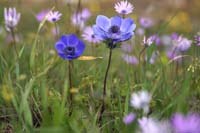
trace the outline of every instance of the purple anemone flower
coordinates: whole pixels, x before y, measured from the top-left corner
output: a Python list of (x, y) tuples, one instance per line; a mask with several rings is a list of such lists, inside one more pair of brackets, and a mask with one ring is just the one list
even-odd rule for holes
[(127, 125), (131, 124), (135, 119), (136, 115), (134, 113), (130, 113), (123, 118), (123, 122)]
[(60, 40), (55, 44), (55, 50), (56, 48), (58, 55), (59, 53), (59, 56), (65, 60), (70, 60), (75, 59), (79, 57), (83, 54), (85, 47), (85, 43), (84, 45), (83, 41), (79, 40), (77, 36), (75, 34), (71, 34), (69, 35), (65, 35), (61, 36)]
[(94, 44), (99, 43), (101, 42), (101, 38), (97, 37), (99, 36), (94, 35), (94, 33), (92, 27), (86, 27), (83, 32), (84, 32), (82, 35), (83, 39), (89, 42)]
[(153, 20), (150, 18), (145, 17), (141, 17), (139, 20), (140, 25), (144, 28), (150, 28), (153, 24)]
[(60, 17), (63, 15), (57, 11), (52, 12), (54, 11), (50, 11), (48, 14), (47, 19), (48, 21), (54, 23), (60, 20)]
[[(132, 19), (128, 18), (126, 18), (124, 19), (119, 16), (117, 16), (110, 18), (105, 17), (107, 16), (99, 15), (96, 20), (96, 25), (93, 26), (93, 28), (95, 35), (96, 35), (103, 39), (103, 40), (111, 42), (111, 44), (114, 44), (128, 40), (134, 35), (134, 31), (136, 27), (136, 25)], [(107, 47), (114, 48), (113, 46), (109, 46)]]
[(200, 36), (195, 36), (195, 40), (198, 46), (200, 46)]
[(37, 21), (41, 22), (43, 20), (50, 10), (49, 9), (47, 10), (43, 10), (36, 15), (36, 17)]
[(196, 114), (189, 114), (186, 116), (185, 116), (181, 114), (178, 113), (174, 115), (172, 119), (172, 125), (174, 129), (175, 133), (200, 133), (200, 116)]
[(4, 12), (5, 26), (8, 31), (9, 31), (14, 28), (16, 27), (19, 22), (21, 14), (19, 13), (17, 13), (16, 8), (7, 8), (9, 9), (5, 8), (4, 7)]

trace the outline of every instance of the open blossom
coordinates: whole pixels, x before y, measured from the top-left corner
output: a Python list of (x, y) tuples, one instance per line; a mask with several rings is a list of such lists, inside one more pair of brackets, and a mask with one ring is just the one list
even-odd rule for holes
[(77, 36), (75, 34), (71, 34), (69, 35), (65, 35), (61, 36), (61, 37), (57, 43), (56, 41), (55, 48), (56, 49), (58, 54), (59, 54), (59, 56), (65, 60), (70, 60), (75, 59), (82, 55), (84, 51), (85, 47), (85, 43), (84, 45), (83, 41), (79, 40)]
[(200, 133), (200, 116), (196, 114), (189, 114), (185, 116), (181, 114), (178, 113), (174, 115), (172, 119), (172, 125), (174, 129), (175, 133)]
[(126, 0), (127, 1), (124, 0), (122, 1), (121, 1), (115, 4), (115, 7), (114, 7), (117, 13), (118, 12), (119, 14), (126, 15), (132, 13), (133, 9), (134, 9), (133, 5)]
[(36, 15), (36, 17), (37, 21), (41, 22), (43, 20), (50, 10), (49, 9), (47, 10), (43, 10)]
[(134, 113), (130, 113), (123, 118), (123, 122), (127, 125), (131, 124), (135, 119), (136, 115)]
[(17, 26), (18, 22), (19, 24), (20, 16), (21, 16), (20, 13), (17, 13), (16, 8), (7, 8), (9, 9), (5, 8), (4, 7), (4, 12), (5, 26), (8, 31), (9, 31)]
[[(128, 40), (134, 35), (134, 31), (136, 27), (136, 25), (132, 19), (128, 18), (124, 19), (119, 16), (115, 16), (111, 18), (107, 18), (106, 16), (100, 15), (98, 17), (97, 15), (96, 23), (93, 27), (94, 33), (101, 38), (106, 41), (110, 41), (112, 45), (113, 44), (114, 44)], [(109, 46), (107, 47), (114, 48), (113, 46)]]
[(146, 28), (150, 28), (153, 24), (153, 20), (151, 18), (145, 17), (141, 17), (139, 20), (139, 25), (140, 23), (141, 27)]
[(58, 21), (59, 19), (60, 21), (60, 17), (63, 15), (57, 11), (50, 11), (48, 14), (47, 19), (48, 21), (53, 23)]
[(143, 109), (144, 113), (148, 113), (149, 109), (149, 104), (151, 100), (151, 96), (147, 91), (143, 90), (132, 94), (131, 96), (131, 100), (130, 102), (132, 107), (136, 108), (137, 109)]
[(151, 118), (143, 117), (140, 119), (138, 119), (138, 121), (141, 133), (172, 133), (172, 130), (170, 124), (166, 121), (158, 121), (158, 120)]
[(100, 38), (94, 34), (92, 27), (86, 27), (84, 30), (82, 35), (83, 39), (89, 42), (94, 44), (99, 43), (101, 42), (101, 38)]
[(192, 41), (187, 39), (187, 38), (180, 36), (179, 35), (178, 39), (174, 40), (173, 43), (175, 46), (176, 50), (178, 50), (182, 52), (186, 51), (191, 47)]

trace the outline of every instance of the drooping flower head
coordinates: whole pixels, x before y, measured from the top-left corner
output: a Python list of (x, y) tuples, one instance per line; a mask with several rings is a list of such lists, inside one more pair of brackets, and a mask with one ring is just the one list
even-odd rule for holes
[(184, 37), (180, 36), (177, 38), (179, 39), (173, 40), (173, 44), (174, 44), (176, 50), (178, 50), (182, 52), (186, 51), (191, 47), (192, 41)]
[(58, 21), (59, 19), (60, 21), (60, 17), (63, 15), (57, 11), (50, 11), (48, 14), (47, 19), (48, 21), (54, 23)]
[(43, 20), (50, 10), (49, 9), (47, 10), (43, 10), (36, 15), (36, 17), (37, 21), (41, 22)]
[(5, 8), (4, 9), (4, 14), (5, 26), (8, 31), (9, 31), (17, 26), (18, 22), (19, 24), (20, 16), (21, 16), (20, 13), (17, 13), (16, 8), (7, 8), (9, 9)]
[(144, 109), (142, 110), (146, 113), (148, 113), (149, 109), (149, 104), (151, 100), (151, 95), (146, 91), (143, 90), (136, 93), (134, 93), (131, 95), (131, 99), (130, 103), (131, 101), (131, 106), (137, 109)]
[(82, 55), (84, 51), (85, 47), (85, 45), (83, 41), (79, 40), (77, 36), (75, 34), (71, 34), (69, 35), (65, 35), (61, 36), (60, 40), (55, 44), (55, 50), (56, 48), (58, 55), (59, 53), (59, 56), (65, 60), (70, 60), (75, 59)]
[(131, 124), (135, 119), (136, 115), (134, 113), (130, 113), (123, 118), (123, 122), (127, 125)]
[(122, 15), (126, 15), (132, 13), (132, 12), (134, 8), (132, 4), (126, 0), (127, 1), (124, 0), (122, 1), (121, 1), (115, 4), (115, 7), (114, 7), (116, 11), (117, 12)]
[(100, 43), (102, 39), (95, 35), (93, 31), (92, 27), (86, 27), (84, 30), (82, 35), (83, 39), (89, 42), (94, 44), (99, 43)]
[(141, 17), (139, 20), (139, 24), (144, 28), (150, 28), (153, 24), (153, 20), (151, 18), (145, 17)]
[(196, 35), (194, 38), (198, 46), (200, 46), (200, 36)]
[(114, 48), (113, 45), (113, 43), (114, 44), (128, 40), (134, 35), (134, 31), (136, 27), (136, 25), (132, 19), (128, 18), (126, 18), (124, 19), (119, 16), (117, 16), (110, 18), (105, 17), (107, 16), (99, 15), (96, 20), (96, 25), (93, 26), (94, 33), (101, 38), (106, 41), (109, 41), (112, 45), (113, 46), (110, 46), (108, 45), (109, 48)]
[(174, 129), (175, 133), (200, 133), (200, 116), (195, 114), (189, 114), (186, 116), (185, 116), (181, 114), (178, 113), (174, 115), (172, 119), (172, 125)]

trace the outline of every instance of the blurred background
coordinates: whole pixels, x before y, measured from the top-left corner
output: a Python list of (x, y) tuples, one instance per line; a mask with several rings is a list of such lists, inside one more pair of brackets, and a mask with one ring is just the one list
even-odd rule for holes
[[(169, 26), (166, 30), (170, 32), (181, 32), (185, 32), (187, 33), (192, 31), (196, 32), (199, 31), (199, 25), (200, 21), (199, 17), (200, 7), (200, 0), (127, 0), (134, 5), (135, 9), (132, 16), (136, 22), (139, 17), (143, 16), (150, 17), (154, 20), (154, 25), (159, 26), (162, 22), (172, 20), (169, 25)], [(36, 18), (35, 20), (35, 15), (42, 10), (46, 9), (50, 9), (56, 5), (58, 10), (66, 17), (71, 17), (66, 15), (73, 14), (76, 10), (78, 0), (0, 0), (0, 24), (3, 25), (3, 7), (11, 7), (13, 6), (18, 8), (16, 9), (23, 14), (19, 29), (26, 31), (30, 30), (30, 32), (33, 28), (37, 28), (38, 24)], [(118, 0), (81, 0), (81, 8), (87, 7), (92, 13), (92, 18), (89, 24), (92, 24), (98, 14), (103, 14), (109, 16), (115, 15), (114, 5)], [(62, 22), (67, 24), (70, 20), (67, 18)]]

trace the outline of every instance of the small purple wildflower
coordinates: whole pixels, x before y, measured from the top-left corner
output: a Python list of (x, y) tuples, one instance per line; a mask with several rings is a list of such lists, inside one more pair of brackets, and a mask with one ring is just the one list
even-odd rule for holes
[(182, 52), (186, 51), (191, 47), (192, 41), (187, 39), (187, 38), (180, 36), (177, 38), (179, 39), (173, 40), (173, 44), (174, 44), (176, 49)]
[(177, 40), (179, 37), (180, 36), (176, 33), (172, 33), (171, 38), (173, 40)]
[(91, 12), (86, 8), (84, 8), (80, 14), (81, 14), (81, 17), (83, 21), (85, 21), (91, 17)]
[(125, 44), (127, 43), (123, 44), (122, 43), (121, 48), (123, 52), (131, 53), (133, 50), (133, 48), (131, 44)]
[(100, 38), (94, 34), (92, 27), (86, 27), (83, 32), (84, 32), (82, 35), (83, 39), (89, 42), (94, 44), (99, 43), (101, 42), (101, 38)]
[(60, 20), (60, 17), (63, 15), (57, 11), (52, 12), (54, 11), (50, 11), (48, 14), (47, 19), (48, 21), (54, 23)]
[(147, 47), (151, 46), (153, 43), (155, 39), (155, 36), (153, 35), (147, 38), (144, 36), (143, 41), (144, 46)]
[(131, 124), (135, 119), (136, 115), (134, 113), (130, 113), (123, 118), (123, 122), (127, 125)]
[(200, 116), (196, 114), (189, 114), (186, 116), (185, 116), (181, 114), (178, 113), (174, 115), (172, 119), (172, 125), (174, 129), (175, 133), (200, 133)]
[(177, 51), (170, 50), (168, 51), (167, 52), (167, 57), (170, 59), (172, 59), (178, 55)]
[(19, 22), (21, 14), (19, 13), (17, 13), (16, 8), (7, 8), (9, 9), (5, 8), (4, 7), (4, 12), (5, 26), (8, 31), (9, 31), (14, 28), (16, 27)]
[(113, 45), (111, 46), (108, 45), (109, 48), (114, 48), (113, 44), (114, 44), (128, 40), (134, 35), (134, 31), (136, 27), (136, 25), (132, 19), (128, 18), (126, 18), (124, 19), (119, 16), (117, 16), (110, 18), (105, 17), (107, 16), (100, 15), (98, 17), (97, 15), (96, 23), (93, 27), (94, 33), (101, 38), (106, 41), (108, 41)]
[(71, 34), (69, 35), (65, 35), (61, 36), (60, 40), (55, 44), (55, 48), (57, 51), (60, 57), (64, 59), (65, 60), (72, 60), (77, 58), (83, 54), (85, 47), (85, 43), (84, 45), (83, 41), (79, 40), (77, 36), (75, 34)]
[(41, 22), (43, 20), (50, 10), (49, 9), (47, 10), (43, 10), (36, 15), (36, 17), (37, 21)]
[(127, 1), (124, 0), (122, 1), (121, 1), (115, 4), (115, 7), (114, 7), (116, 11), (117, 12), (122, 15), (126, 15), (132, 13), (133, 9), (134, 9), (133, 5), (126, 0)]
[(135, 65), (139, 64), (139, 63), (138, 59), (134, 56), (133, 56), (126, 54), (122, 54), (122, 57), (127, 64)]
[(199, 47), (200, 45), (200, 36), (195, 35), (197, 36), (194, 37), (196, 42)]
[(158, 35), (154, 35), (155, 37), (155, 39), (154, 40), (156, 45), (160, 45), (161, 43), (161, 39)]
[(144, 28), (150, 28), (153, 24), (153, 20), (150, 18), (145, 17), (141, 17), (139, 20), (139, 24)]

